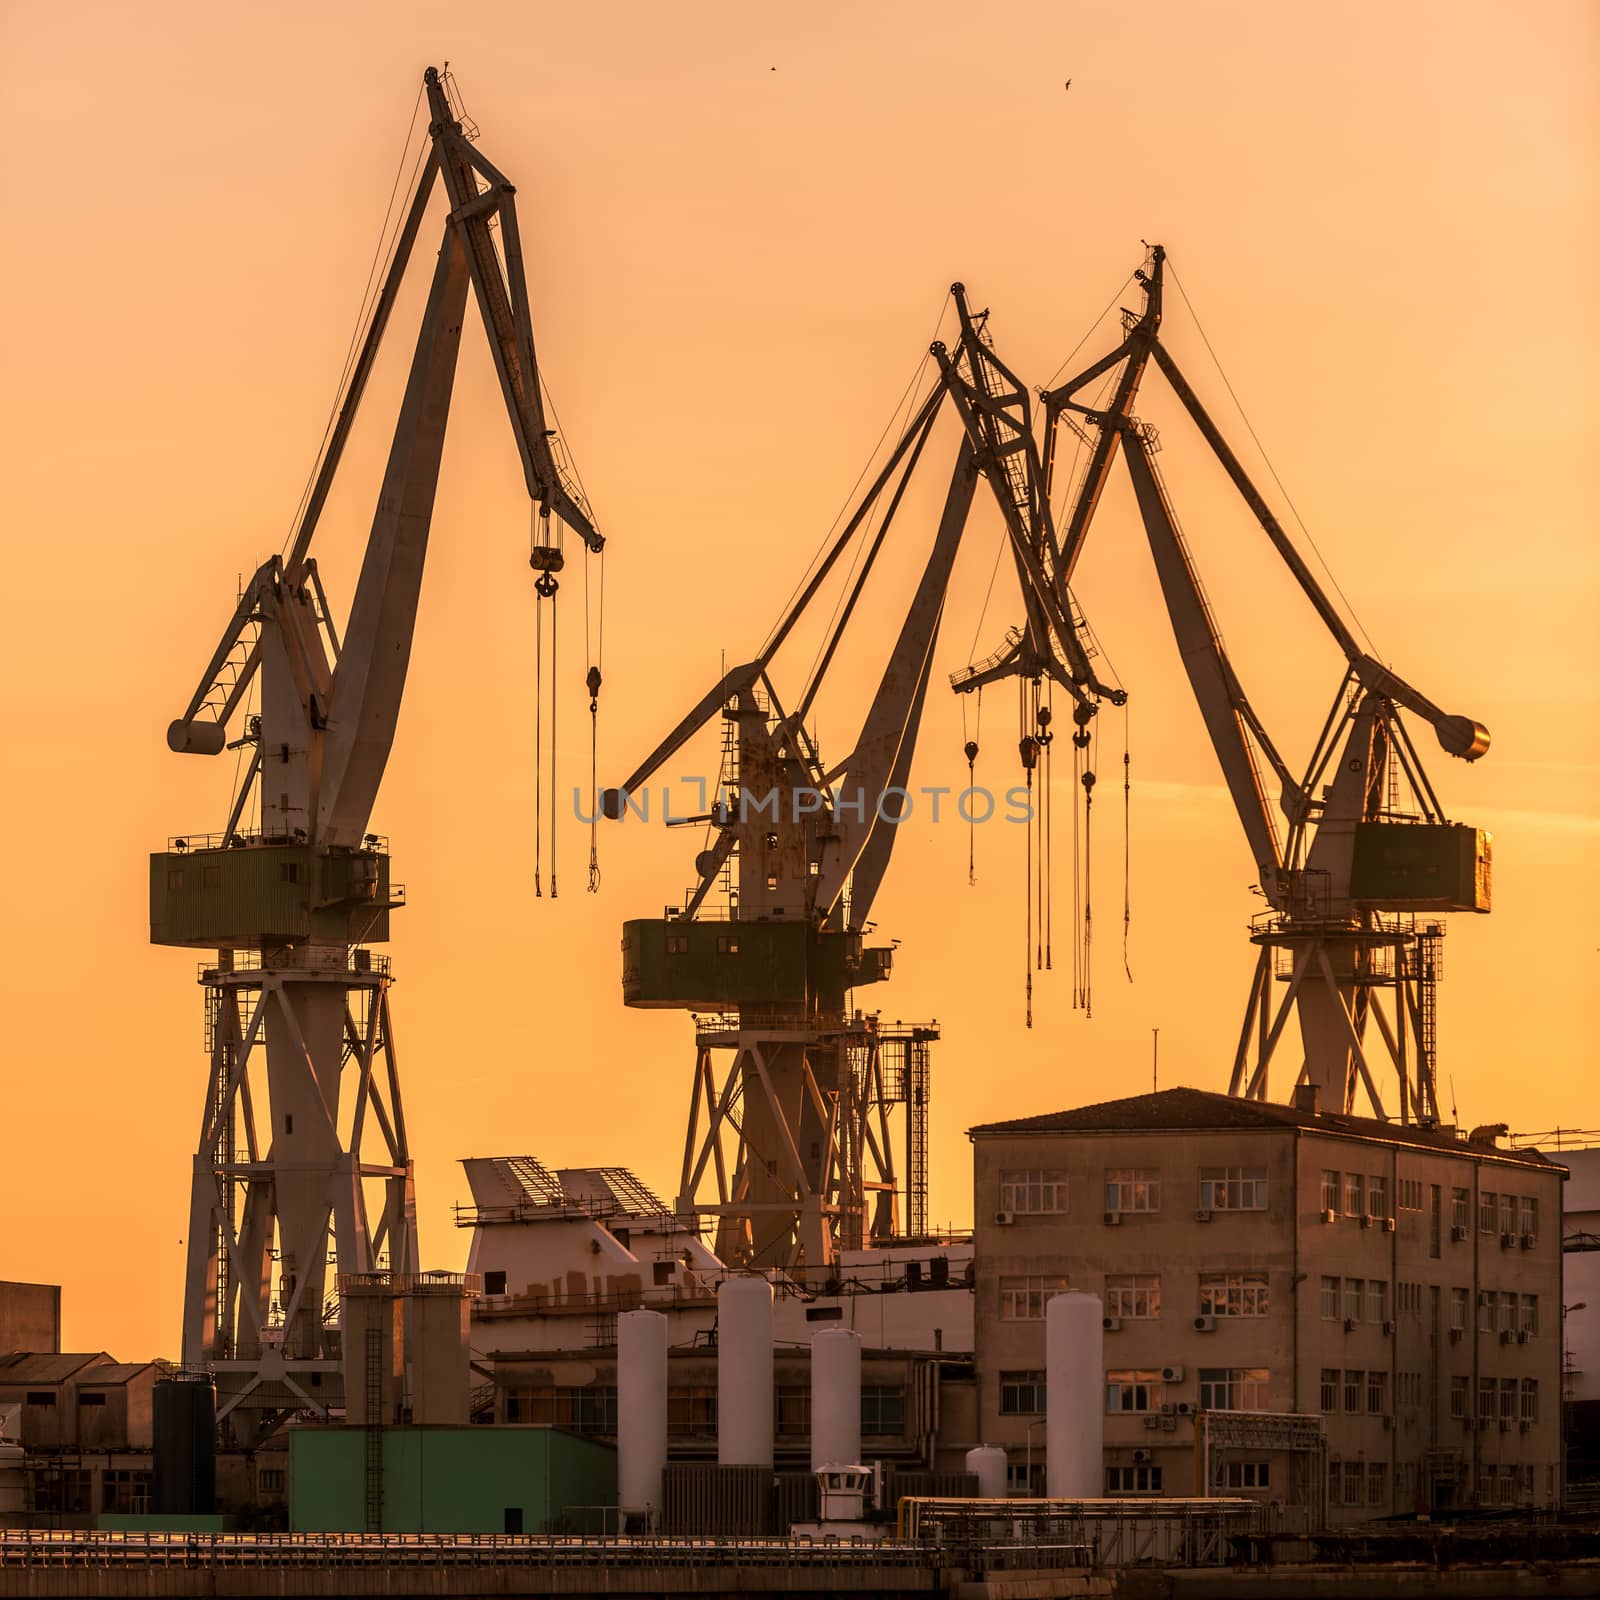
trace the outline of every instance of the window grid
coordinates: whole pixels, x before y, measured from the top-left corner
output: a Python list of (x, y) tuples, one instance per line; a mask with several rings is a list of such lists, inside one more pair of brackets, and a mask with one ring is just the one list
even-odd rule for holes
[(1267, 1173), (1265, 1167), (1217, 1167), (1200, 1169), (1200, 1209), (1216, 1211), (1267, 1210)]

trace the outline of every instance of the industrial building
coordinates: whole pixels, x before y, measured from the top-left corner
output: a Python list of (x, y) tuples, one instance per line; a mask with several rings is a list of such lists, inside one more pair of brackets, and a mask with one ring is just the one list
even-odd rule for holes
[(1396, 1124), (1320, 1110), (1309, 1091), (1293, 1107), (1181, 1088), (973, 1128), (979, 1417), (984, 1440), (1006, 1447), (1015, 1487), (1038, 1483), (1044, 1442), (1044, 1314), (1049, 1297), (1069, 1287), (1101, 1296), (1104, 1313), (1106, 1493), (1180, 1495), (1226, 1492), (1290, 1501), (1308, 1492), (1290, 1456), (1316, 1452), (1261, 1424), (1253, 1444), (1217, 1457), (1213, 1484), (1196, 1483), (1196, 1428), (1208, 1411), (1307, 1419), (1324, 1440), (1327, 1514), (1335, 1522), (1457, 1507), (1553, 1507), (1559, 1499), (1563, 1168), (1537, 1152), (1504, 1147), (1494, 1131)]

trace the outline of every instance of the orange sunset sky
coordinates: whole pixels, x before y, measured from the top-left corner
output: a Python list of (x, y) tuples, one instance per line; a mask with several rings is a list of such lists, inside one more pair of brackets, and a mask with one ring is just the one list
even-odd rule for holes
[[(609, 544), (601, 779), (616, 783), (731, 661), (760, 643), (845, 498), (927, 347), (952, 278), (990, 308), (998, 351), (1033, 384), (1048, 380), (1152, 242), (1160, 239), (1276, 469), (1380, 656), (1441, 704), (1487, 723), (1495, 747), (1471, 769), (1422, 744), (1447, 810), (1495, 833), (1495, 914), (1452, 920), (1441, 1001), (1441, 1093), (1468, 1124), (1600, 1126), (1592, 1000), (1600, 935), (1600, 741), (1595, 678), (1597, 8), (1589, 3), (1278, 3), (756, 4), (48, 4), (7, 0), (5, 343), (6, 622), (1, 631), (8, 911), (0, 930), (0, 1277), (63, 1282), (67, 1347), (177, 1355), (190, 1165), (207, 1074), (194, 954), (147, 945), (147, 855), (171, 834), (222, 826), (233, 762), (172, 756), (163, 742), (229, 615), (238, 579), (282, 543), (332, 397), (423, 67), (450, 59), (489, 157), (516, 183), (541, 361)], [(460, 1157), (528, 1151), (549, 1164), (626, 1164), (671, 1197), (693, 1058), (689, 1020), (620, 1005), (618, 927), (681, 896), (699, 836), (631, 823), (602, 835), (603, 890), (585, 895), (581, 830), (565, 827), (560, 900), (532, 898), (532, 622), (525, 493), (476, 310), (468, 313), (405, 712), (376, 813), (411, 903), (395, 920), (396, 1022), (418, 1178), (424, 1266), (462, 1263)], [(969, 1125), (1147, 1089), (1152, 1028), (1160, 1027), (1162, 1082), (1224, 1088), (1251, 965), (1252, 867), (1174, 649), (1125, 477), (1117, 470), (1075, 587), (1132, 700), (1131, 985), (1121, 971), (1120, 714), (1103, 717), (1093, 1020), (1071, 1007), (1068, 877), (1057, 872), (1057, 964), (1022, 1027), (1022, 830), (983, 830), (971, 888), (961, 825), (908, 824), (876, 911), (881, 934), (902, 940), (894, 981), (869, 999), (890, 1018), (936, 1019), (933, 1215), (970, 1222)], [(1339, 657), (1153, 376), (1139, 411), (1164, 430), (1163, 469), (1247, 688), (1292, 765), (1302, 764), (1338, 680)], [(982, 488), (948, 604), (914, 782), (961, 782), (962, 706), (940, 686), (1019, 614), (1008, 573), (983, 605), (1000, 526)], [(338, 606), (347, 606), (437, 232), (438, 200), (316, 548)], [(866, 633), (818, 717), (824, 756), (838, 757), (923, 555), (956, 442), (947, 417), (870, 596)], [(562, 781), (587, 778), (578, 563), (563, 594)], [(1165, 337), (1281, 508), (1188, 311), (1173, 295)], [(1015, 691), (986, 699), (980, 779), (1015, 782)], [(777, 670), (793, 685), (815, 646), (805, 638)], [(1114, 343), (1114, 317), (1093, 332), (1081, 360)], [(713, 734), (677, 770), (715, 763)]]

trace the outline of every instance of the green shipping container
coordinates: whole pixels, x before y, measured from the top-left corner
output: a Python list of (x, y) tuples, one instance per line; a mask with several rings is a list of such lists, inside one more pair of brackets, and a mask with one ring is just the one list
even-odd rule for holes
[(206, 848), (154, 853), (150, 865), (151, 943), (202, 948), (258, 948), (261, 944), (306, 941), (357, 943), (380, 942), (389, 938), (390, 883), (388, 854), (369, 850), (318, 851), (306, 845), (249, 843), (239, 848)]
[(1357, 824), (1351, 880), (1351, 899), (1375, 910), (1460, 911), (1489, 912), (1491, 900), (1491, 834), (1459, 824), (1375, 822)]
[[(616, 1505), (616, 1453), (613, 1447), (550, 1427), (514, 1426), (392, 1427), (381, 1430), (382, 1530), (394, 1533), (501, 1533), (602, 1532), (605, 1509)], [(289, 1503), (292, 1532), (361, 1532), (367, 1528), (367, 1429), (302, 1425), (289, 1433)]]

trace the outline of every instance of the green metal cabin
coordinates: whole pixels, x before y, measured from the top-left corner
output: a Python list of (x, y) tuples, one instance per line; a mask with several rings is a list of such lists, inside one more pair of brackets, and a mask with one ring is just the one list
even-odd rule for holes
[(803, 922), (664, 919), (638, 919), (623, 924), (623, 999), (628, 1006), (713, 1011), (743, 1007), (807, 1007), (819, 999), (824, 1009), (840, 1009), (845, 990), (888, 978), (893, 954), (889, 947), (864, 947), (860, 933), (819, 932)]
[(304, 844), (266, 844), (247, 841), (239, 845), (171, 850), (152, 854), (150, 870), (151, 943), (201, 948), (258, 947), (265, 944), (309, 941), (354, 944), (388, 940), (391, 903), (388, 854), (372, 849), (319, 850)]
[(1371, 821), (1357, 824), (1351, 878), (1351, 899), (1377, 910), (1464, 911), (1489, 912), (1491, 897), (1491, 834), (1464, 825)]

